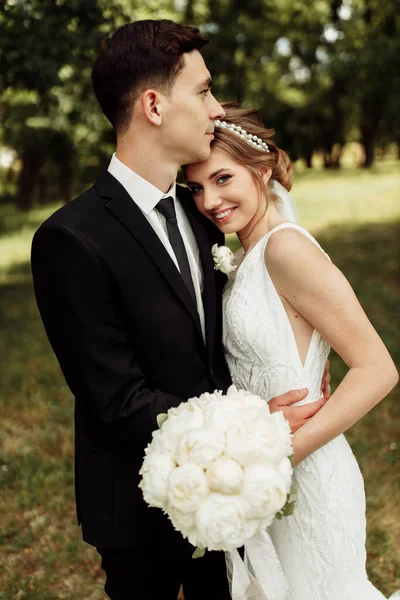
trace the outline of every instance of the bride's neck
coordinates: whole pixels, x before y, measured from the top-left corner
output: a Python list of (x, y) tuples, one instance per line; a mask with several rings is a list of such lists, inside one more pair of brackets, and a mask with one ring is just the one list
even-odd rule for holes
[(270, 205), (265, 214), (261, 216), (256, 214), (253, 218), (243, 230), (237, 232), (237, 235), (245, 252), (247, 252), (265, 235), (270, 231), (285, 221), (280, 215), (274, 205)]

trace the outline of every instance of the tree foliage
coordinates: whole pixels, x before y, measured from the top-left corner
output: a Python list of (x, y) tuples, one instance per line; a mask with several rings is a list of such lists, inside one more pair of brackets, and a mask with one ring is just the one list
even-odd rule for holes
[(400, 93), (400, 0), (384, 3), (380, 0), (250, 0), (244, 3), (240, 0), (149, 0), (145, 3), (134, 0), (4, 0), (0, 5), (0, 144), (13, 148), (19, 159), (17, 203), (22, 209), (29, 209), (35, 200), (45, 202), (54, 194), (68, 200), (93, 174), (108, 159), (113, 140), (113, 133), (97, 106), (90, 84), (90, 72), (101, 41), (118, 26), (131, 20), (146, 18), (171, 18), (177, 21), (196, 24), (211, 39), (203, 54), (215, 80), (217, 98), (260, 107), (266, 125), (276, 128), (278, 141), (296, 158), (302, 157), (310, 167), (315, 151), (322, 152), (326, 167), (340, 167), (341, 147), (349, 140), (360, 140), (365, 150), (365, 167), (373, 163), (375, 146), (400, 141), (400, 118), (397, 106)]

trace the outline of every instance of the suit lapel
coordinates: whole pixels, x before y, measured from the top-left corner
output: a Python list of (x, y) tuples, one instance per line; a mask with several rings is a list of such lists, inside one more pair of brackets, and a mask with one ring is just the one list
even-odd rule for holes
[(211, 245), (204, 226), (201, 221), (203, 218), (197, 210), (194, 203), (190, 192), (181, 186), (177, 186), (177, 192), (180, 200), (184, 208), (189, 221), (197, 241), (203, 272), (204, 280), (203, 301), (205, 317), (205, 323), (206, 343), (209, 360), (211, 362), (214, 347), (215, 337), (216, 311), (216, 297), (215, 274), (211, 252)]
[(95, 187), (100, 196), (107, 199), (105, 207), (134, 237), (138, 241), (164, 277), (176, 295), (195, 322), (201, 333), (201, 327), (197, 309), (183, 280), (173, 261), (146, 218), (121, 184), (110, 174), (110, 173), (105, 172), (96, 180)]

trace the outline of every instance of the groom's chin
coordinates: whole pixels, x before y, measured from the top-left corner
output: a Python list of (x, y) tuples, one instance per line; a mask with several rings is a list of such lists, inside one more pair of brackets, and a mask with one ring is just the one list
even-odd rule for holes
[(203, 162), (209, 159), (211, 155), (211, 145), (206, 143), (205, 143), (203, 147), (199, 150), (196, 156), (192, 158), (192, 160), (187, 164), (194, 164), (198, 163)]

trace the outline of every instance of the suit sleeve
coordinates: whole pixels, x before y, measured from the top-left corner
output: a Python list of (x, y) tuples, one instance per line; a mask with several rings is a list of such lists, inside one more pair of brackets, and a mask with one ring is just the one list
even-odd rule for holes
[(32, 270), (37, 303), (49, 339), (71, 390), (80, 402), (84, 401), (88, 410), (96, 415), (120, 439), (141, 445), (150, 440), (152, 431), (157, 428), (156, 416), (179, 404), (183, 399), (156, 389), (152, 390), (147, 387), (145, 378), (136, 360), (132, 344), (116, 307), (112, 287), (112, 280), (98, 256), (87, 242), (75, 232), (67, 228), (44, 225), (35, 234), (32, 246)]

